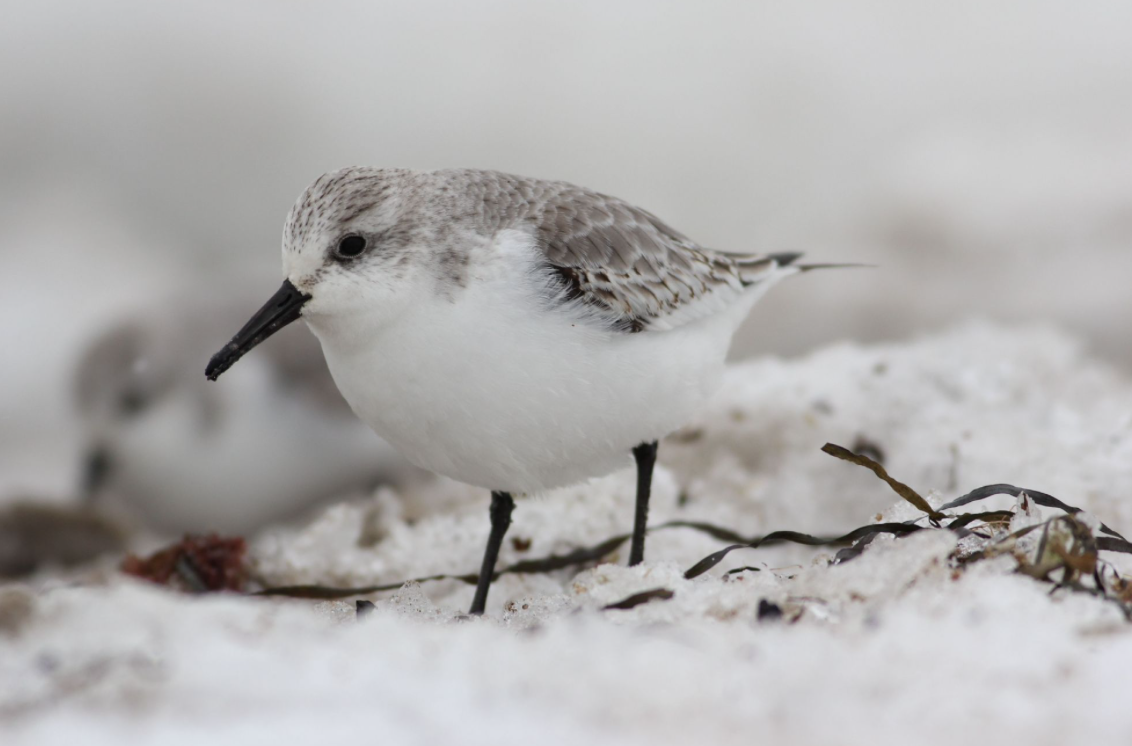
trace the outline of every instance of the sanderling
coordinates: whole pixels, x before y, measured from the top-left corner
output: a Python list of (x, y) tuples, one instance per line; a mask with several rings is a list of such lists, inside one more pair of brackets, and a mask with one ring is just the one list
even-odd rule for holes
[(225, 299), (200, 297), (165, 299), (159, 308), (145, 308), (111, 326), (91, 342), (76, 369), (76, 402), (86, 454), (86, 474), (81, 491), (91, 500), (149, 528), (172, 533), (215, 531), (244, 534), (352, 491), (368, 489), (415, 470), (354, 416), (336, 389), (314, 339), (305, 329), (277, 337), (226, 387), (209, 387), (187, 362), (209, 354), (219, 330), (233, 327), (246, 313), (240, 291)]
[(717, 385), (733, 333), (758, 298), (779, 279), (807, 267), (794, 264), (799, 254), (729, 254), (701, 247), (648, 212), (619, 199), (573, 185), (476, 170), (417, 171), (357, 167), (323, 175), (304, 191), (287, 217), (283, 238), (284, 281), (281, 288), (209, 362), (205, 375), (214, 380), (269, 335), (302, 316), (319, 339), (334, 379), (356, 413), (414, 464), (491, 491), (491, 529), (470, 614), (482, 614), (500, 545), (510, 522), (514, 494), (539, 492), (610, 472), (636, 461), (638, 482), (629, 565), (642, 562), (651, 479), (659, 439), (685, 423)]

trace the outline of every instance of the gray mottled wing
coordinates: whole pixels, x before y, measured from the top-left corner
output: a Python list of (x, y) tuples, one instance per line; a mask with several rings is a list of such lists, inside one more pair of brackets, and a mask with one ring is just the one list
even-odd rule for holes
[(748, 287), (778, 275), (797, 255), (734, 255), (703, 248), (653, 215), (620, 199), (562, 182), (536, 180), (491, 173), (491, 186), (483, 190), (500, 224), (531, 224), (546, 256), (550, 274), (562, 286), (564, 300), (583, 303), (609, 326), (627, 332), (659, 331), (674, 328), (714, 314), (731, 305)]

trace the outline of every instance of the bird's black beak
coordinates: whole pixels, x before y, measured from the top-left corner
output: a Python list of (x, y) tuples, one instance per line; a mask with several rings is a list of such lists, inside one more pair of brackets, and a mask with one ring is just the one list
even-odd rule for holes
[(282, 328), (300, 317), (303, 306), (312, 296), (298, 290), (289, 280), (285, 280), (280, 288), (267, 302), (221, 350), (212, 356), (206, 368), (206, 378), (214, 381), (245, 354), (260, 343)]

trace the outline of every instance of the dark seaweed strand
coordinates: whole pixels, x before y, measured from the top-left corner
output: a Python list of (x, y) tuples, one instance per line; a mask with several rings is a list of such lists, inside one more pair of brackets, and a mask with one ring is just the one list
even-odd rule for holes
[[(859, 528), (843, 536), (824, 538), (793, 531), (779, 531), (753, 539), (747, 539), (728, 529), (703, 522), (673, 521), (652, 527), (650, 531), (678, 528), (691, 528), (718, 539), (729, 540), (737, 539), (741, 542), (711, 554), (689, 569), (685, 576), (689, 578), (696, 577), (716, 565), (731, 551), (738, 548), (751, 548), (789, 542), (809, 546), (832, 546), (848, 544), (860, 538), (881, 533), (902, 536), (925, 528), (907, 523), (876, 524)], [(263, 596), (280, 596), (326, 600), (343, 598), (399, 589), (409, 582), (422, 583), (446, 580), (456, 580), (470, 584), (477, 583), (477, 574), (440, 574), (383, 584), (355, 587), (333, 587), (318, 585), (298, 585), (267, 588), (252, 594)], [(498, 571), (494, 576), (522, 573), (530, 574), (545, 573), (601, 560), (624, 544), (631, 537), (627, 534), (619, 534), (591, 547), (584, 547), (565, 554), (520, 561)]]
[[(1041, 506), (1059, 509), (1071, 515), (1082, 512), (1082, 509), (1070, 505), (1050, 495), (1039, 491), (1018, 487), (1005, 483), (985, 486), (976, 489), (939, 507), (941, 511), (963, 506), (976, 501), (1000, 494), (1005, 494), (1017, 497), (1023, 492), (1036, 503)], [(1118, 539), (1126, 542), (1125, 537), (1101, 522), (1100, 530)]]
[[(795, 531), (784, 530), (753, 538), (745, 537), (730, 529), (705, 522), (676, 520), (650, 527), (650, 531), (678, 528), (690, 528), (722, 541), (731, 541), (731, 545), (716, 551), (696, 563), (685, 572), (685, 578), (694, 578), (715, 567), (734, 550), (786, 543), (818, 547), (844, 546), (835, 557), (834, 562), (842, 563), (859, 556), (873, 539), (883, 534), (899, 537), (930, 528), (912, 522), (871, 524), (837, 537), (819, 537)], [(321, 599), (337, 599), (399, 589), (409, 582), (421, 583), (445, 580), (458, 580), (473, 585), (477, 580), (476, 574), (441, 574), (390, 583), (352, 588), (339, 588), (316, 585), (300, 585), (269, 588), (259, 591), (255, 595)], [(630, 534), (618, 534), (590, 547), (583, 547), (564, 554), (520, 561), (499, 570), (494, 575), (525, 573), (530, 574), (545, 573), (600, 560), (615, 551), (630, 538)], [(996, 484), (979, 488), (940, 507), (939, 511), (955, 508), (998, 494), (1020, 495), (1023, 491), (1039, 505), (1060, 509), (1072, 515), (1080, 510), (1044, 493), (1019, 488), (1006, 484)], [(993, 522), (1008, 519), (1013, 511), (990, 511), (945, 517), (952, 519), (945, 528), (962, 536), (970, 533), (965, 527), (973, 521)], [(1104, 524), (1101, 529), (1111, 536), (1096, 539), (1096, 549), (1132, 554), (1132, 543)]]

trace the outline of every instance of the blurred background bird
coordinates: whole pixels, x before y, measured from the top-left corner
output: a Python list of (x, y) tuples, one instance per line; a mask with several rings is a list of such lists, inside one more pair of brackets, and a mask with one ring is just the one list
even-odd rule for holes
[(264, 345), (265, 354), (239, 373), (229, 388), (206, 386), (200, 363), (223, 335), (254, 307), (254, 301), (241, 303), (237, 299), (195, 295), (146, 309), (108, 328), (87, 350), (77, 370), (76, 401), (86, 445), (81, 490), (89, 500), (115, 508), (148, 528), (172, 534), (210, 532), (242, 534), (307, 511), (330, 498), (367, 492), (377, 485), (405, 479), (414, 470), (355, 417), (335, 387), (315, 339), (304, 329), (288, 330)]

